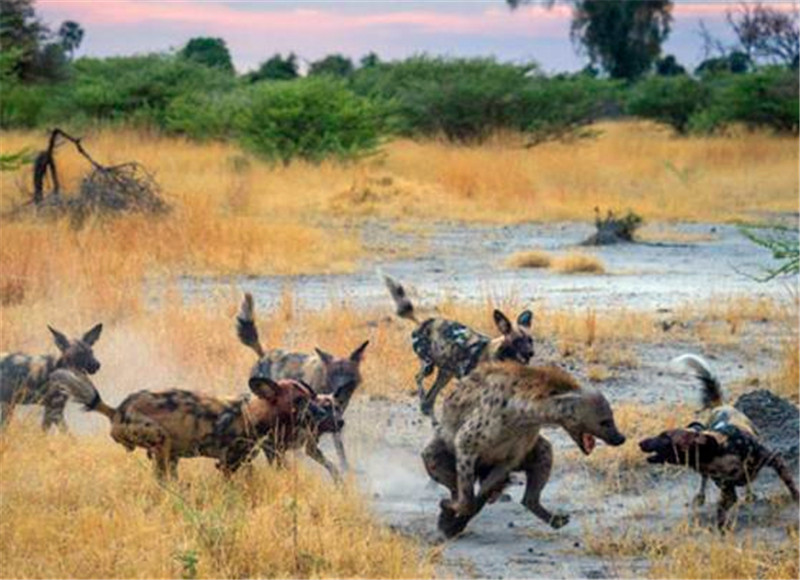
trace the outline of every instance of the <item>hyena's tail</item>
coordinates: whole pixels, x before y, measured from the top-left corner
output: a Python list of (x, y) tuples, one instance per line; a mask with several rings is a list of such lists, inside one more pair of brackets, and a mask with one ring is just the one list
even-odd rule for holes
[(60, 369), (53, 372), (48, 378), (51, 384), (64, 391), (77, 402), (83, 404), (86, 411), (96, 411), (102, 414), (111, 420), (117, 411), (103, 402), (98, 391), (86, 375), (73, 371), (64, 369)]
[(379, 275), (381, 275), (391, 296), (395, 303), (396, 307), (396, 313), (399, 317), (407, 319), (417, 323), (419, 323), (415, 315), (413, 305), (407, 295), (404, 288), (399, 282), (387, 275), (383, 274), (379, 271)]
[(703, 409), (707, 409), (717, 407), (723, 404), (724, 394), (719, 380), (710, 367), (707, 361), (699, 356), (691, 354), (684, 354), (672, 360), (672, 364), (679, 365), (690, 368), (694, 373), (695, 377), (701, 381), (702, 387), (701, 401)]
[(259, 358), (264, 357), (265, 352), (260, 342), (258, 331), (255, 324), (254, 309), (254, 302), (251, 293), (245, 293), (240, 309), (236, 319), (236, 326), (237, 334), (241, 342), (255, 351)]

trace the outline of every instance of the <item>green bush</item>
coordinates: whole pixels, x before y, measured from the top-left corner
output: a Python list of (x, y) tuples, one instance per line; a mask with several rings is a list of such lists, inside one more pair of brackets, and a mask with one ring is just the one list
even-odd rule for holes
[(333, 157), (343, 160), (353, 159), (374, 152), (379, 145), (384, 129), (382, 108), (373, 101), (355, 94), (343, 82), (330, 77), (321, 77), (289, 81), (262, 82), (248, 87), (245, 101), (233, 117), (233, 129), (238, 139), (248, 148), (266, 158), (287, 163), (296, 158), (317, 162), (327, 157)]
[(630, 114), (644, 118), (650, 119), (670, 125), (679, 133), (684, 134), (689, 127), (690, 119), (708, 105), (710, 96), (708, 87), (700, 82), (684, 75), (669, 77), (650, 77), (639, 82), (631, 89), (627, 99), (627, 109)]

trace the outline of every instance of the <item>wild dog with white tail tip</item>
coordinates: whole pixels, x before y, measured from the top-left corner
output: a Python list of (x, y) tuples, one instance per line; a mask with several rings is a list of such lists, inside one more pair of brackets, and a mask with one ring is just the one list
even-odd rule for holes
[[(526, 488), (522, 503), (538, 517), (554, 528), (559, 528), (569, 522), (568, 515), (552, 513), (540, 504), (540, 495), (549, 478), (553, 458), (551, 444), (539, 433), (543, 426), (562, 426), (586, 455), (592, 452), (598, 438), (613, 446), (623, 445), (625, 438), (617, 429), (611, 407), (603, 395), (595, 389), (581, 386), (566, 372), (556, 367), (527, 367), (511, 363), (485, 363), (464, 379), (445, 399), (441, 419), (433, 439), (421, 454), (430, 477), (450, 490), (451, 498), (442, 501), (438, 527), (448, 538), (459, 533), (484, 505), (495, 500), (509, 482), (510, 473), (521, 470), (526, 473)], [(480, 492), (475, 496), (474, 483), (480, 481)]]
[[(267, 377), (274, 380), (287, 379), (301, 380), (308, 384), (318, 393), (320, 398), (330, 398), (342, 415), (346, 410), (353, 394), (361, 383), (360, 364), (369, 341), (365, 341), (346, 358), (338, 358), (316, 347), (314, 355), (302, 353), (288, 352), (278, 349), (266, 351), (261, 344), (255, 322), (254, 303), (252, 295), (245, 293), (237, 318), (237, 334), (241, 342), (252, 349), (259, 358), (250, 373), (250, 377)], [(325, 466), (334, 479), (339, 479), (339, 472), (318, 447), (318, 438), (307, 442), (306, 451), (314, 460)], [(342, 470), (349, 470), (341, 433), (338, 429), (333, 433), (334, 443)], [(273, 460), (267, 452), (268, 460)]]
[(67, 395), (58, 389), (50, 389), (48, 379), (53, 372), (59, 369), (71, 369), (91, 374), (97, 373), (101, 366), (95, 356), (92, 348), (100, 336), (103, 328), (102, 324), (97, 324), (80, 338), (72, 339), (52, 327), (48, 327), (60, 352), (60, 356), (46, 355), (32, 356), (20, 353), (0, 354), (0, 426), (6, 423), (14, 406), (18, 404), (27, 405), (40, 405), (44, 407), (42, 429), (47, 430), (54, 425), (65, 431), (64, 411), (67, 401)]
[(710, 477), (722, 491), (717, 508), (717, 526), (723, 530), (728, 524), (728, 511), (737, 501), (736, 487), (749, 486), (763, 467), (773, 468), (786, 486), (794, 500), (798, 501), (800, 496), (792, 475), (779, 453), (770, 451), (759, 440), (757, 431), (747, 416), (732, 406), (724, 404), (724, 394), (719, 380), (703, 358), (692, 354), (685, 354), (673, 360), (673, 364), (687, 366), (702, 383), (701, 399), (703, 411), (709, 411), (706, 423), (694, 422), (685, 429), (673, 429), (639, 442), (642, 452), (653, 454), (647, 457), (648, 463), (686, 465), (699, 472), (702, 477), (701, 487), (694, 500), (694, 506), (702, 506), (705, 501), (707, 481)]
[(50, 380), (52, 386), (66, 391), (89, 411), (95, 411), (107, 417), (111, 423), (111, 437), (130, 451), (138, 447), (144, 448), (154, 463), (156, 476), (176, 476), (179, 458), (203, 456), (218, 459), (217, 468), (230, 475), (251, 458), (253, 450), (259, 445), (267, 445), (276, 455), (283, 452), (310, 431), (340, 429), (343, 423), (334, 406), (317, 400), (316, 393), (306, 385), (292, 380), (275, 381), (261, 377), (252, 378), (248, 384), (255, 398), (243, 397), (225, 400), (185, 390), (172, 390), (157, 392), (143, 390), (130, 395), (116, 408), (107, 405), (89, 379), (81, 373), (60, 370), (53, 373)]
[[(412, 347), (421, 363), (421, 368), (415, 376), (422, 413), (432, 418), (435, 425), (434, 406), (438, 394), (452, 379), (465, 377), (481, 363), (489, 361), (513, 361), (526, 366), (534, 354), (533, 340), (530, 334), (533, 316), (530, 310), (523, 311), (518, 317), (515, 326), (498, 308), (493, 311), (494, 321), (501, 335), (492, 339), (461, 323), (443, 318), (428, 318), (421, 322), (416, 319), (413, 306), (402, 285), (388, 275), (383, 275), (384, 281), (396, 305), (396, 314), (417, 324), (412, 334)], [(424, 379), (433, 373), (436, 368), (438, 372), (432, 387), (426, 392), (424, 388)]]

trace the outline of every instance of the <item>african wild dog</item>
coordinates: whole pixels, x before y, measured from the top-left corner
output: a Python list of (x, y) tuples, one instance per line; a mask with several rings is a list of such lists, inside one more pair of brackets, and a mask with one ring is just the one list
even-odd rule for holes
[[(237, 316), (237, 334), (241, 342), (255, 351), (259, 359), (250, 372), (250, 377), (267, 377), (274, 380), (285, 379), (301, 380), (307, 382), (322, 397), (331, 397), (339, 411), (343, 416), (353, 394), (362, 381), (359, 367), (369, 341), (365, 341), (346, 358), (337, 359), (316, 347), (314, 355), (284, 351), (280, 349), (265, 351), (261, 344), (255, 323), (253, 299), (251, 293), (246, 293)], [(334, 479), (339, 479), (338, 471), (318, 447), (318, 436), (307, 441), (306, 450), (309, 455), (326, 467)], [(343, 471), (349, 469), (340, 430), (332, 433), (336, 450)], [(267, 452), (267, 456), (271, 461), (271, 456)]]
[(129, 395), (116, 409), (104, 403), (95, 387), (84, 374), (62, 370), (53, 374), (50, 382), (66, 391), (88, 410), (98, 411), (111, 421), (111, 438), (131, 451), (138, 447), (145, 448), (153, 461), (157, 477), (176, 476), (178, 460), (183, 457), (209, 457), (217, 459), (217, 468), (227, 475), (232, 473), (251, 458), (254, 447), (267, 444), (273, 453), (280, 454), (293, 445), (295, 440), (311, 430), (337, 431), (344, 425), (334, 406), (329, 404), (318, 404), (314, 390), (298, 381), (289, 380), (275, 381), (262, 377), (250, 378), (249, 387), (255, 397), (242, 396), (231, 400), (224, 400), (186, 390), (170, 390), (161, 392), (139, 391)]
[[(529, 367), (507, 363), (484, 363), (468, 376), (445, 398), (441, 421), (432, 440), (423, 451), (422, 458), (430, 476), (451, 491), (451, 499), (442, 501), (438, 526), (448, 538), (459, 533), (487, 502), (494, 502), (509, 482), (510, 472), (525, 471), (527, 482), (522, 503), (538, 517), (556, 529), (568, 523), (569, 515), (553, 514), (540, 504), (540, 495), (549, 478), (552, 462), (552, 445), (539, 433), (543, 426), (562, 426), (585, 455), (592, 453), (596, 436), (612, 446), (622, 445), (626, 439), (616, 428), (612, 410), (604, 396), (595, 389), (581, 386), (566, 372), (556, 367)], [(480, 493), (475, 497), (474, 484), (477, 478), (480, 482)]]
[[(417, 324), (412, 334), (412, 347), (421, 362), (421, 368), (415, 376), (422, 414), (431, 416), (435, 425), (434, 406), (439, 392), (453, 379), (467, 376), (478, 364), (489, 361), (515, 361), (526, 366), (534, 354), (533, 340), (529, 333), (533, 316), (531, 310), (525, 310), (518, 316), (516, 327), (498, 308), (493, 311), (494, 321), (501, 335), (492, 339), (458, 322), (442, 318), (428, 318), (420, 323), (415, 316), (413, 306), (401, 284), (385, 274), (384, 280), (396, 305), (396, 314)], [(426, 394), (423, 380), (433, 373), (434, 369), (439, 369), (434, 382)]]
[(797, 502), (800, 497), (791, 473), (778, 452), (771, 452), (759, 440), (757, 431), (748, 418), (733, 406), (724, 404), (724, 395), (720, 382), (703, 358), (688, 354), (677, 358), (673, 361), (690, 367), (702, 384), (702, 410), (710, 410), (705, 424), (693, 421), (686, 429), (674, 429), (665, 431), (655, 437), (642, 440), (639, 446), (644, 453), (653, 453), (647, 459), (648, 463), (686, 465), (699, 472), (702, 476), (701, 487), (693, 502), (697, 508), (705, 503), (707, 481), (710, 477), (722, 492), (717, 508), (717, 524), (720, 529), (726, 528), (728, 511), (737, 501), (736, 487), (749, 486), (764, 466), (775, 470), (788, 489), (793, 499)]
[(48, 378), (56, 369), (74, 369), (91, 374), (97, 373), (101, 366), (95, 357), (92, 347), (102, 333), (102, 324), (98, 324), (78, 339), (69, 339), (62, 333), (49, 326), (48, 327), (60, 352), (60, 356), (46, 355), (32, 356), (20, 353), (6, 354), (0, 355), (0, 427), (6, 422), (14, 406), (18, 404), (30, 405), (35, 404), (44, 406), (43, 427), (46, 431), (53, 425), (58, 425), (61, 430), (66, 430), (64, 415), (67, 397), (61, 390), (49, 388)]

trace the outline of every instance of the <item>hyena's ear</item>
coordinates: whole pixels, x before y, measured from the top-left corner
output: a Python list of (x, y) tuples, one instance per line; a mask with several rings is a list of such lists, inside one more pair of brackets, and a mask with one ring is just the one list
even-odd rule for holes
[(270, 401), (274, 400), (278, 397), (281, 387), (278, 383), (267, 377), (257, 376), (249, 378), (249, 387), (252, 393), (260, 398)]
[(48, 325), (48, 328), (54, 337), (54, 341), (56, 345), (62, 352), (66, 350), (70, 347), (70, 342), (68, 338), (64, 334), (59, 331)]
[(503, 335), (507, 335), (511, 333), (513, 329), (512, 325), (509, 319), (499, 310), (495, 309), (493, 313), (494, 321), (498, 329)]
[(316, 347), (315, 346), (315, 351), (319, 357), (326, 366), (330, 365), (334, 361), (334, 357), (330, 354)]
[(528, 329), (532, 327), (533, 314), (531, 310), (524, 310), (518, 317), (517, 322), (518, 326)]
[(364, 350), (365, 350), (369, 343), (369, 339), (361, 345), (351, 353), (350, 357), (350, 361), (357, 363), (360, 363), (363, 357)]
[(82, 341), (89, 346), (92, 346), (99, 338), (102, 332), (103, 328), (103, 324), (99, 323), (83, 335)]

